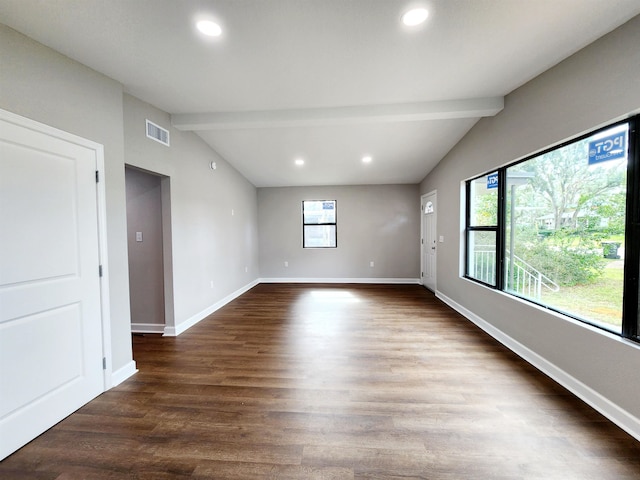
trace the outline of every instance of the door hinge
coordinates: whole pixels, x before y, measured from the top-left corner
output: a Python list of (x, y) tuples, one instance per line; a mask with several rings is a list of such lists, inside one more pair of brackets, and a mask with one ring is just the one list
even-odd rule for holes
[(103, 370), (106, 370), (107, 369), (106, 362), (106, 357), (103, 357), (102, 362)]
[(102, 265), (99, 265), (99, 277), (102, 277), (103, 275)]
[(96, 183), (100, 182), (99, 181), (99, 171), (97, 170), (95, 171), (95, 175)]
[(424, 272), (421, 272), (421, 277), (424, 277)]

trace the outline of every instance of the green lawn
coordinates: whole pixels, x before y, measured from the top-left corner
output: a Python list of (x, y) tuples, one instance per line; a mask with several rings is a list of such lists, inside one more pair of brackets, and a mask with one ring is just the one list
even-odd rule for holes
[(623, 262), (619, 260), (609, 260), (602, 276), (596, 281), (589, 284), (570, 287), (561, 287), (559, 292), (543, 291), (541, 302), (559, 310), (566, 311), (588, 319), (616, 326), (621, 326), (623, 285)]

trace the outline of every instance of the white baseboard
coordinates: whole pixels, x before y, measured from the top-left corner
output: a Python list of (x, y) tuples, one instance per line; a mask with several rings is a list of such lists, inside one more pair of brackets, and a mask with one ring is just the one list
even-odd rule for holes
[(165, 325), (163, 324), (155, 324), (135, 323), (131, 323), (131, 329), (132, 333), (164, 333)]
[(526, 361), (557, 382), (635, 438), (640, 440), (640, 420), (636, 417), (546, 359), (492, 325), (488, 322), (440, 292), (436, 292), (436, 296), (448, 305)]
[(133, 375), (138, 372), (136, 365), (136, 361), (132, 360), (124, 366), (117, 370), (111, 374), (111, 388), (118, 385)]
[(420, 284), (420, 278), (262, 278), (258, 281), (261, 283), (317, 283), (340, 284)]
[(164, 331), (164, 336), (177, 336), (227, 304), (252, 288), (261, 282), (257, 279), (225, 297), (209, 307), (184, 321), (174, 327), (165, 326)]

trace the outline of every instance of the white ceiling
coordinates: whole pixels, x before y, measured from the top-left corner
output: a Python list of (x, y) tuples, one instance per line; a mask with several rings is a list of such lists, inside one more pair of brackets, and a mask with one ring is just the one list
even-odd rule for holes
[[(122, 83), (127, 92), (172, 114), (175, 127), (194, 131), (257, 187), (270, 186), (418, 183), (481, 117), (498, 113), (505, 95), (555, 64), (640, 13), (640, 0), (109, 0), (0, 0), (0, 22)], [(425, 6), (431, 14), (424, 25), (411, 29), (400, 24), (401, 14), (413, 6)], [(214, 18), (224, 29), (221, 38), (204, 38), (194, 28), (195, 19)], [(365, 153), (374, 157), (370, 165), (360, 162)], [(295, 167), (294, 158), (305, 158), (304, 167)]]

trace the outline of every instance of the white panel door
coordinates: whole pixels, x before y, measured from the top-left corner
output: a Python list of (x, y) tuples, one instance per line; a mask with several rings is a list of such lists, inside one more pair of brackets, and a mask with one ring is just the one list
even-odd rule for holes
[(97, 151), (56, 136), (53, 129), (28, 128), (7, 118), (0, 118), (0, 459), (4, 458), (103, 392), (102, 344), (96, 182)]
[(434, 192), (422, 197), (422, 282), (424, 286), (435, 292), (436, 290), (436, 260), (437, 256), (436, 221), (436, 208), (437, 200), (436, 193)]

